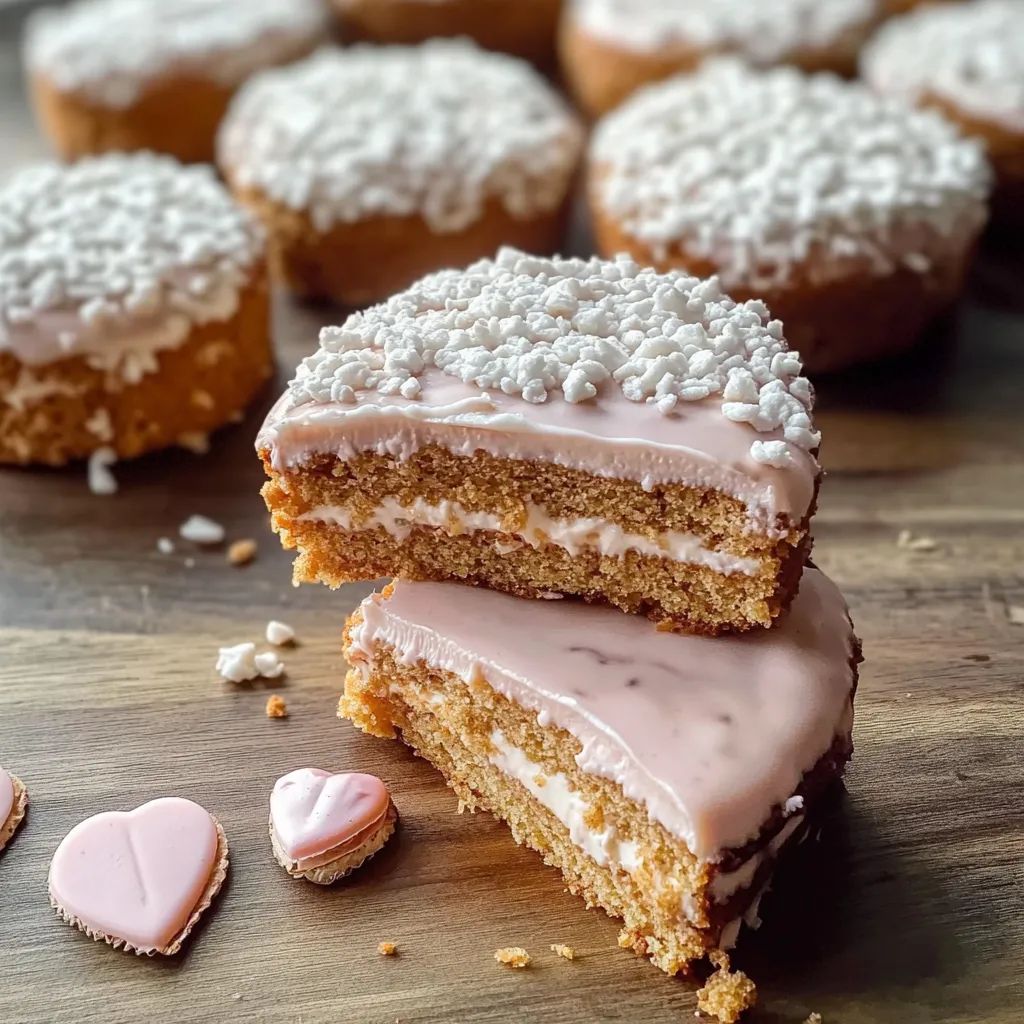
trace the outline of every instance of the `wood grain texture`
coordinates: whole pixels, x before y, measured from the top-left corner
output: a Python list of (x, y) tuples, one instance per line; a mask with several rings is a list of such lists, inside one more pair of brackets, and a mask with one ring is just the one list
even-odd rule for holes
[[(617, 924), (564, 892), (559, 876), (486, 815), (462, 816), (436, 774), (397, 744), (369, 739), (333, 717), (343, 669), (339, 650), (341, 619), (371, 587), (291, 588), (288, 560), (267, 528), (252, 440), (262, 415), (298, 357), (313, 347), (318, 325), (336, 313), (278, 303), (279, 377), (244, 423), (219, 434), (206, 458), (176, 451), (116, 468), (122, 491), (112, 499), (89, 495), (83, 471), (0, 471), (0, 761), (26, 781), (33, 802), (24, 828), (0, 859), (0, 1020), (6, 1024), (53, 1022), (368, 1022), (666, 1022), (693, 1019), (694, 989), (616, 947)], [(817, 562), (844, 587), (866, 648), (848, 793), (821, 836), (784, 869), (763, 907), (763, 929), (745, 937), (735, 959), (758, 981), (762, 1004), (751, 1021), (800, 1023), (814, 1010), (829, 1024), (1019, 1022), (1024, 1004), (1024, 627), (1009, 623), (1006, 605), (1024, 603), (1024, 330), (1013, 254), (987, 251), (959, 321), (931, 338), (916, 358), (821, 384), (828, 476), (817, 521)], [(133, 806), (163, 793), (196, 798), (219, 817), (230, 839), (232, 868), (225, 891), (182, 956), (172, 962), (138, 959), (94, 944), (57, 921), (45, 897), (48, 860), (65, 832), (89, 813)], [(269, 792), (276, 776), (303, 764), (376, 772), (392, 787), (403, 821), (390, 846), (346, 883), (327, 891), (288, 879), (274, 864), (265, 830)], [(213, 669), (217, 646), (260, 637), (270, 616), (295, 625), (302, 644), (286, 654), (286, 682), (237, 688), (218, 680)], [(229, 567), (221, 550), (158, 554), (155, 542), (197, 511), (224, 522), (231, 538), (258, 538), (259, 558), (245, 569)], [(40, 153), (16, 91), (11, 53), (0, 46), (0, 163)], [(501, 968), (491, 953), (520, 944), (535, 956), (527, 970)], [(896, 547), (901, 528), (936, 539), (936, 551), (916, 554)], [(270, 722), (262, 710), (270, 691), (287, 699), (291, 717)], [(568, 963), (547, 950), (555, 941), (574, 945), (579, 959)], [(398, 957), (378, 956), (379, 940), (398, 942)]]

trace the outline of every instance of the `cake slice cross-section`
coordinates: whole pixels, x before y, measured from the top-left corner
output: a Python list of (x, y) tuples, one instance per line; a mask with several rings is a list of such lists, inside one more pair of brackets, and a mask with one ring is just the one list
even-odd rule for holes
[(256, 444), (270, 478), (262, 491), (285, 547), (298, 549), (294, 578), (330, 584), (385, 577), (478, 584), (521, 596), (572, 595), (648, 616), (666, 628), (712, 634), (769, 626), (795, 593), (810, 544), (809, 528), (819, 477), (810, 385), (761, 302), (734, 303), (714, 281), (643, 269), (630, 260), (541, 259), (505, 249), (494, 259), (428, 276), (407, 291), (322, 332), (318, 351), (306, 359), (266, 421)]
[(671, 974), (735, 942), (743, 921), (756, 924), (758, 903), (780, 854), (802, 838), (826, 789), (841, 775), (852, 750), (853, 700), (861, 651), (843, 599), (833, 582), (809, 566), (793, 603), (772, 630), (717, 638), (661, 632), (644, 619), (572, 600), (536, 601), (444, 583), (398, 581), (366, 599), (346, 623), (345, 652), (351, 665), (338, 713), (369, 734), (401, 739), (440, 770), (464, 807), (487, 809), (508, 823), (514, 836), (561, 870), (570, 889), (625, 923), (620, 941)]

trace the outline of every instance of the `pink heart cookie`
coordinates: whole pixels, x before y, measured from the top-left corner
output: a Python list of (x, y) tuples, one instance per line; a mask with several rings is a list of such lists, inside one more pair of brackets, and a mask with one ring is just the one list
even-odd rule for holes
[(0, 850), (3, 850), (19, 827), (25, 816), (28, 804), (28, 794), (26, 789), (17, 777), (0, 768)]
[(222, 885), (228, 865), (226, 839), (220, 825), (204, 808), (189, 800), (171, 797), (153, 800), (129, 812), (103, 812), (80, 823), (62, 841), (51, 862), (49, 877), (50, 900), (61, 917), (93, 938), (137, 953), (174, 955)]
[(375, 776), (355, 773), (332, 774), (319, 769), (301, 768), (277, 780), (270, 799), (270, 834), (276, 858), (291, 874), (324, 884), (336, 881), (381, 848), (393, 831), (397, 815), (385, 784)]

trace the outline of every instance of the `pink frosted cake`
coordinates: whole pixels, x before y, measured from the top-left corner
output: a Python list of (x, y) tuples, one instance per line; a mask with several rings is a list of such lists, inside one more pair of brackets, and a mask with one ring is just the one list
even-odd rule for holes
[(370, 734), (401, 739), (440, 769), (464, 806), (490, 810), (509, 824), (514, 836), (562, 870), (570, 889), (625, 921), (621, 941), (669, 973), (735, 942), (742, 923), (756, 924), (758, 902), (784, 849), (800, 840), (825, 788), (840, 776), (852, 750), (851, 733), (860, 649), (841, 593), (818, 569), (807, 567), (794, 602), (771, 630), (714, 638), (660, 632), (644, 619), (574, 601), (534, 601), (447, 584), (399, 581), (365, 600), (346, 625), (345, 653), (351, 664), (339, 713)]
[(521, 596), (574, 595), (648, 616), (666, 628), (713, 634), (768, 626), (794, 596), (807, 555), (819, 476), (810, 384), (762, 302), (735, 303), (712, 281), (641, 268), (630, 260), (543, 259), (504, 249), (496, 259), (428, 276), (408, 290), (321, 333), (319, 350), (302, 362), (288, 390), (269, 415), (256, 444), (270, 478), (263, 493), (285, 547), (296, 548), (295, 581), (345, 582), (389, 577), (479, 584)]

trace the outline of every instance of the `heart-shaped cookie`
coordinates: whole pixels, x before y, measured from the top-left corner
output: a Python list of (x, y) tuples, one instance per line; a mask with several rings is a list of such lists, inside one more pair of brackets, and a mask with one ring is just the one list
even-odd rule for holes
[(28, 801), (28, 792), (19, 779), (0, 767), (0, 850), (4, 849), (25, 817)]
[(50, 901), (63, 919), (94, 938), (137, 953), (174, 955), (224, 882), (228, 863), (226, 838), (218, 822), (204, 808), (191, 801), (173, 797), (153, 800), (129, 812), (104, 812), (81, 822), (67, 835), (58, 848), (49, 867)]
[(397, 815), (384, 782), (374, 776), (356, 773), (333, 774), (320, 769), (301, 768), (279, 778), (272, 792), (270, 802), (270, 833), (275, 855), (280, 864), (295, 877), (304, 877), (321, 884), (329, 884), (351, 871), (383, 846), (393, 831)]

